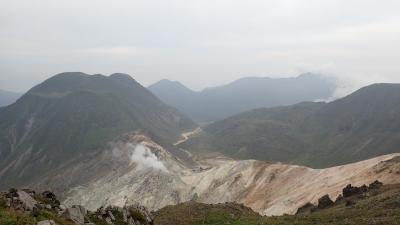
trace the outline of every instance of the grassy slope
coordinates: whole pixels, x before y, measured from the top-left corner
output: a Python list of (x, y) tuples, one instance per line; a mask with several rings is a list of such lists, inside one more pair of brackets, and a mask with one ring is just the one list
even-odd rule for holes
[(238, 205), (234, 206), (219, 204), (221, 205), (209, 205), (191, 202), (178, 205), (165, 207), (156, 213), (155, 225), (219, 225), (223, 224), (242, 225), (256, 225), (260, 224), (271, 225), (349, 225), (362, 225), (366, 224), (387, 225), (398, 225), (400, 221), (400, 185), (387, 185), (374, 192), (370, 192), (370, 196), (359, 200), (353, 200), (357, 203), (351, 206), (346, 206), (344, 202), (331, 208), (315, 212), (308, 215), (290, 215), (274, 217), (262, 217), (247, 208), (242, 208)]

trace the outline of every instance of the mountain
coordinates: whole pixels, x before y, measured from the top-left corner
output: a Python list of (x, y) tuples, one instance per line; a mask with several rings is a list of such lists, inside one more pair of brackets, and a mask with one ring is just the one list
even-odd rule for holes
[[(80, 204), (91, 211), (106, 205), (124, 206), (141, 204), (150, 210), (157, 210), (167, 206), (189, 201), (211, 204), (230, 202), (240, 203), (263, 215), (271, 215), (294, 214), (298, 208), (309, 202), (315, 204), (325, 193), (336, 198), (346, 184), (362, 185), (378, 180), (386, 184), (400, 183), (400, 154), (390, 154), (347, 165), (322, 169), (314, 169), (304, 166), (254, 160), (239, 160), (223, 157), (201, 159), (181, 147), (205, 133), (191, 121), (174, 109), (166, 105), (128, 75), (122, 74), (115, 74), (108, 76), (77, 73), (64, 73), (55, 76), (32, 88), (14, 104), (0, 109), (0, 189), (19, 188), (33, 188), (39, 191), (51, 190), (59, 196), (61, 202), (68, 207)], [(290, 130), (286, 124), (291, 124), (297, 129), (312, 114), (315, 121), (324, 115), (325, 103), (305, 103), (300, 106), (273, 108), (269, 121), (284, 131)], [(381, 105), (368, 104), (368, 108), (364, 103), (358, 107), (369, 113), (374, 107), (385, 108)], [(387, 99), (394, 94), (390, 92), (380, 96)], [(251, 125), (255, 127), (263, 121), (261, 119)], [(307, 134), (309, 127), (305, 127), (302, 135)], [(377, 91), (369, 97), (382, 95)], [(355, 107), (357, 101), (349, 101)], [(387, 114), (382, 114), (383, 119), (387, 118)], [(374, 114), (366, 119), (375, 118)], [(235, 131), (235, 125), (229, 129)], [(343, 113), (344, 119), (348, 113)]]
[[(110, 148), (109, 143), (113, 140), (130, 133), (139, 132), (145, 133), (161, 143), (173, 143), (181, 138), (180, 134), (185, 131), (193, 129), (197, 126), (192, 121), (181, 114), (175, 109), (163, 103), (128, 75), (124, 74), (114, 74), (108, 77), (101, 75), (89, 75), (77, 72), (70, 72), (56, 75), (31, 89), (13, 104), (0, 109), (0, 188), (38, 184), (43, 177), (49, 178), (67, 173), (73, 174), (67, 180), (67, 176), (61, 177), (58, 181), (60, 187), (67, 188), (68, 185), (100, 175), (104, 165), (99, 163), (93, 168), (96, 173), (86, 171), (90, 160), (98, 160), (97, 156)], [(77, 170), (81, 165), (83, 170)]]
[(11, 104), (15, 102), (22, 94), (8, 91), (2, 90), (0, 90), (0, 107), (6, 106)]
[(207, 88), (200, 92), (194, 92), (184, 86), (178, 82), (174, 81), (163, 80), (148, 87), (151, 92), (152, 92), (163, 101), (168, 104), (175, 107), (198, 122), (208, 122), (226, 118), (235, 114), (249, 110), (262, 107), (269, 107), (294, 104), (304, 101), (310, 101), (332, 97), (335, 86), (334, 81), (315, 74), (307, 73), (294, 78), (261, 78), (255, 77), (243, 78), (226, 85), (212, 88)]
[(286, 162), (321, 168), (349, 163), (389, 153), (399, 152), (400, 138), (400, 84), (375, 84), (363, 88), (344, 98), (328, 103), (320, 103), (307, 102), (289, 106), (266, 109), (258, 109), (247, 112), (216, 122), (205, 127), (179, 146), (197, 154), (207, 154), (207, 152), (219, 152), (238, 159), (254, 159)]

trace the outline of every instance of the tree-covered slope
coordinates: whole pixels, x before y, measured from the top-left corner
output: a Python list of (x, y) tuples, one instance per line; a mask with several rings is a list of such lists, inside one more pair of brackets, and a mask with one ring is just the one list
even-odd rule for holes
[(361, 89), (346, 97), (330, 103), (302, 103), (290, 106), (267, 109), (259, 109), (240, 114), (221, 121), (216, 122), (205, 127), (202, 132), (181, 144), (181, 147), (196, 153), (212, 152), (216, 151), (239, 159), (256, 159), (296, 163), (319, 168), (348, 163), (399, 151), (400, 141), (400, 84), (376, 84)]
[(128, 75), (122, 74), (114, 74), (108, 77), (101, 75), (89, 75), (81, 73), (62, 73), (47, 80), (31, 89), (15, 103), (0, 110), (0, 187), (8, 187), (12, 185), (22, 185), (32, 182), (38, 177), (50, 172), (62, 166), (70, 160), (77, 158), (82, 161), (107, 147), (105, 144), (125, 133), (141, 130), (154, 137), (162, 143), (172, 143), (179, 139), (181, 132), (195, 128), (195, 124), (176, 110), (164, 104)]

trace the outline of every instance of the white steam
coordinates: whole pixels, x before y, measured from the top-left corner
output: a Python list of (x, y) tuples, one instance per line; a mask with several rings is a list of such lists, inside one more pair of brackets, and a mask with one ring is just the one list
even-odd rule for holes
[(149, 168), (163, 171), (164, 172), (168, 172), (167, 168), (165, 166), (162, 161), (160, 161), (157, 157), (150, 149), (143, 145), (139, 144), (137, 145), (136, 145), (130, 157), (131, 163), (131, 164), (135, 163), (136, 164), (138, 169), (144, 169)]

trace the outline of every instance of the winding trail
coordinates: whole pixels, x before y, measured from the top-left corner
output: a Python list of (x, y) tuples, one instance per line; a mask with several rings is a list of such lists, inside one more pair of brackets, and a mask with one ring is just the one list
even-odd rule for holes
[(195, 130), (187, 132), (181, 134), (182, 138), (182, 139), (173, 144), (176, 146), (182, 143), (187, 141), (190, 137), (191, 136), (200, 132), (201, 130), (201, 128), (199, 127), (195, 129)]

